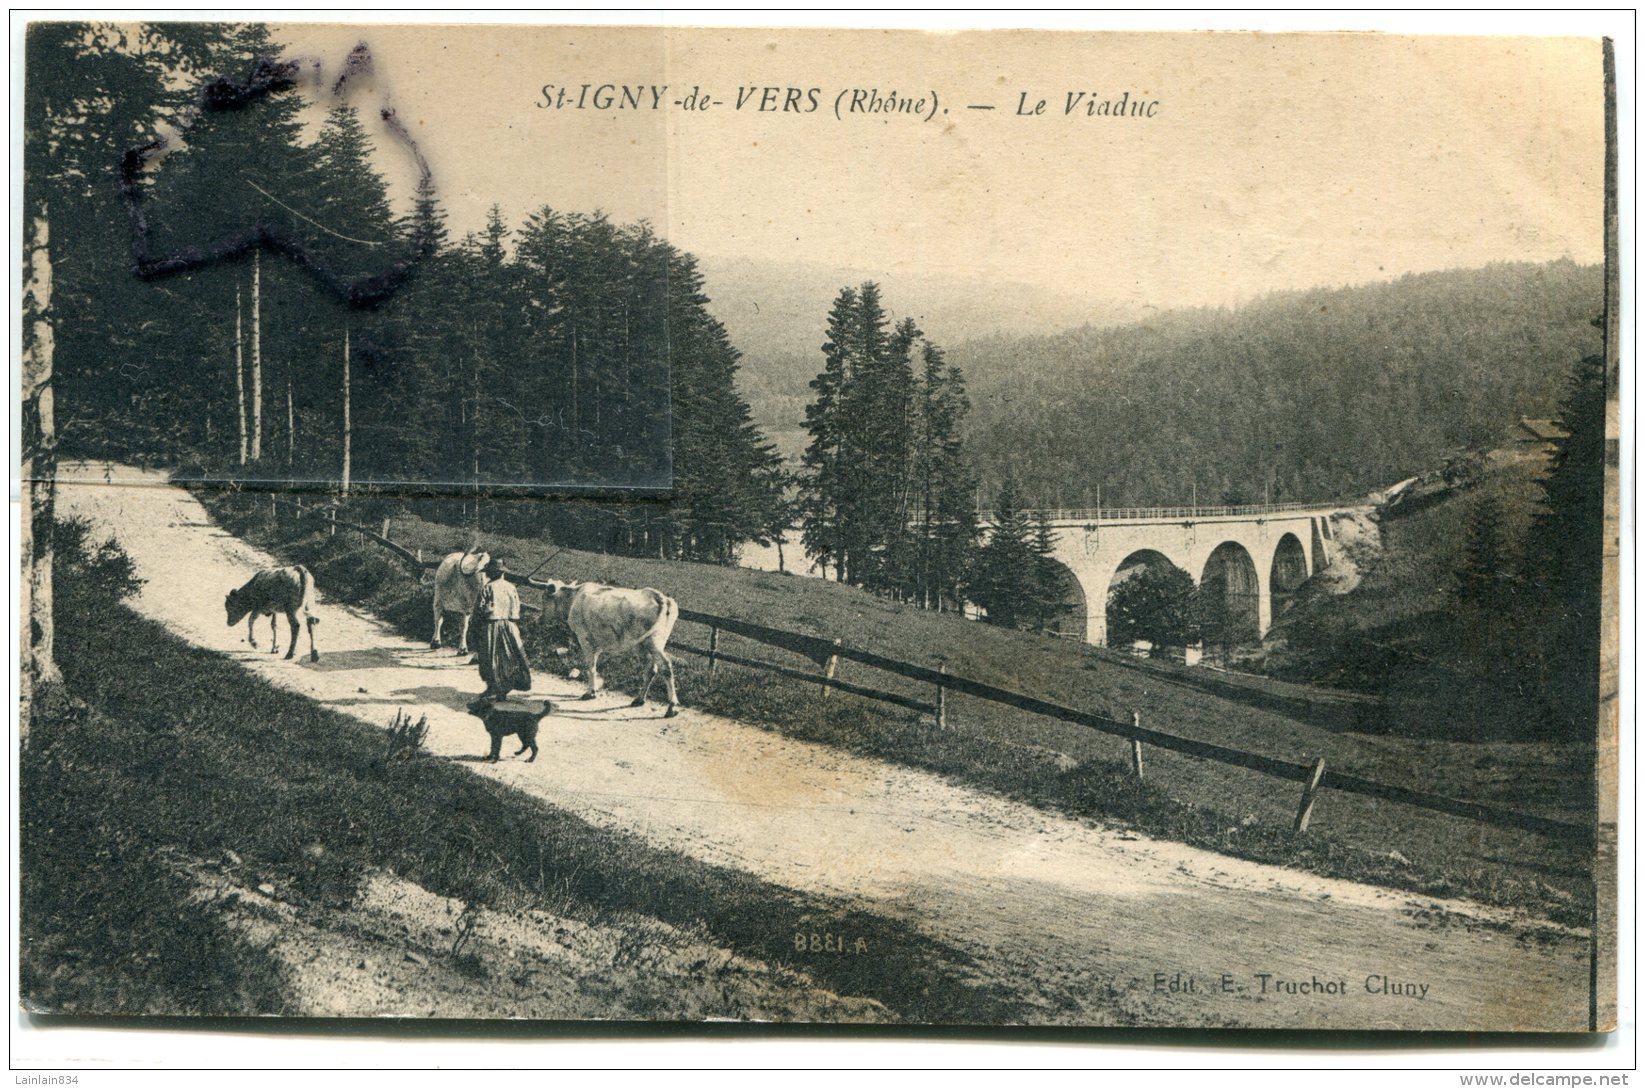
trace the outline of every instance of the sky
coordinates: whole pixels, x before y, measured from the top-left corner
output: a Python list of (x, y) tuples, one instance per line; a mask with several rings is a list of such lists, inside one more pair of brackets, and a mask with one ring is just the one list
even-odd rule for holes
[[(366, 42), (375, 68), (345, 93), (360, 106), (392, 105), (426, 156), (457, 233), (478, 227), (494, 201), (512, 224), (546, 204), (562, 211), (604, 209), (618, 221), (648, 220), (681, 248), (713, 258), (816, 262), (882, 278), (933, 273), (1020, 284), (1142, 308), (1235, 304), (1274, 290), (1364, 282), (1420, 271), (1510, 260), (1601, 260), (1603, 116), (1599, 42), (1595, 39), (1404, 37), (1368, 34), (1281, 35), (698, 29), (279, 24), (276, 35), (330, 79), (351, 47)], [(584, 84), (650, 87), (664, 85), (661, 110), (545, 108), (544, 84), (576, 101)], [(857, 90), (921, 99), (926, 116), (833, 113), (837, 95)], [(381, 159), (398, 193), (410, 193), (412, 160), (385, 135)], [(1087, 103), (1157, 101), (1153, 117), (1086, 116)], [(770, 87), (778, 110), (758, 112), (759, 90), (736, 109), (738, 89)], [(676, 107), (694, 87), (716, 101), (706, 112)], [(790, 86), (804, 109), (815, 87), (816, 112), (781, 111)]]

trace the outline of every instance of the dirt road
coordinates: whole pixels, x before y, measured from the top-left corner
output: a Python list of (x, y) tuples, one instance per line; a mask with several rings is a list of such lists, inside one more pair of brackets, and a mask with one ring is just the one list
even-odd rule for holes
[[(1469, 1030), (1582, 1029), (1588, 1020), (1586, 937), (1464, 902), (1441, 901), (1255, 864), (1120, 830), (1091, 827), (919, 773), (690, 710), (686, 713), (667, 721), (659, 704), (631, 711), (621, 695), (565, 705), (542, 725), (540, 760), (464, 765), (598, 824), (626, 829), (661, 847), (747, 871), (778, 885), (848, 898), (868, 911), (898, 918), (973, 955), (985, 980), (1008, 990), (1045, 1022)], [(225, 627), (222, 595), (273, 559), (222, 531), (191, 496), (150, 473), (150, 486), (104, 486), (101, 467), (66, 468), (59, 501), (64, 512), (86, 516), (120, 539), (147, 581), (134, 605), (192, 643), (220, 650), (272, 682), (380, 727), (400, 708), (429, 717), (428, 749), (447, 759), (484, 753), (487, 735), (462, 708), (481, 688), (477, 671), (449, 650), (432, 651), (352, 609), (321, 601), (320, 662), (290, 661), (246, 646), (244, 626)], [(549, 677), (534, 693), (558, 701), (577, 695), (575, 686)], [(854, 934), (832, 935), (857, 957)], [(782, 935), (791, 946), (810, 937)]]

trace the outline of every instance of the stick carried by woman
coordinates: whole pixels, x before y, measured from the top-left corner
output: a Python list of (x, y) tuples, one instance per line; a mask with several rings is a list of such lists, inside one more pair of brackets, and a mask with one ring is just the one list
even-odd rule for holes
[(502, 699), (511, 691), (530, 691), (532, 680), (518, 625), (521, 609), (518, 591), (505, 577), (506, 571), (502, 563), (493, 557), (483, 570), (487, 581), (477, 600), (474, 615), (483, 625), (477, 647), (479, 669), (486, 688), (480, 699)]

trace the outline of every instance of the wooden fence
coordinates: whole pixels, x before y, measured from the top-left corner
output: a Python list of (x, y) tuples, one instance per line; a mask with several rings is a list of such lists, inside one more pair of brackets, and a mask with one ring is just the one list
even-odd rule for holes
[[(1294, 826), (1297, 831), (1307, 830), (1318, 793), (1333, 790), (1389, 801), (1498, 826), (1525, 830), (1588, 847), (1594, 843), (1593, 827), (1383, 783), (1327, 768), (1323, 756), (1300, 763), (1171, 734), (1143, 726), (1137, 713), (1127, 722), (1058, 704), (1006, 688), (948, 673), (945, 666), (929, 667), (893, 659), (828, 638), (772, 628), (754, 622), (680, 608), (679, 619), (708, 627), (710, 644), (706, 648), (675, 641), (672, 649), (706, 658), (712, 671), (722, 662), (816, 684), (825, 695), (832, 689), (935, 716), (938, 726), (947, 727), (947, 695), (957, 693), (1080, 726), (1129, 741), (1133, 773), (1143, 776), (1143, 745), (1246, 769), (1302, 785)], [(385, 531), (337, 519), (335, 507), (300, 509), (299, 514), (324, 517), (332, 534), (339, 528), (350, 530), (390, 550), (418, 573), (437, 566), (438, 558), (428, 559), (392, 541)], [(840, 679), (837, 674), (842, 659), (931, 687), (930, 702)], [(818, 662), (816, 673), (773, 661), (729, 653), (718, 648), (722, 631)], [(511, 580), (542, 590), (549, 587), (543, 580), (511, 574)]]

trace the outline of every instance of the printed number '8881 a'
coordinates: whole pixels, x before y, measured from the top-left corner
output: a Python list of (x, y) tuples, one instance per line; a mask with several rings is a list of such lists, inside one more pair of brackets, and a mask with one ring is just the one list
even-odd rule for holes
[(824, 932), (796, 932), (794, 938), (794, 948), (796, 952), (807, 953), (837, 953), (864, 954), (869, 951), (868, 941), (862, 937), (851, 938), (844, 935)]

